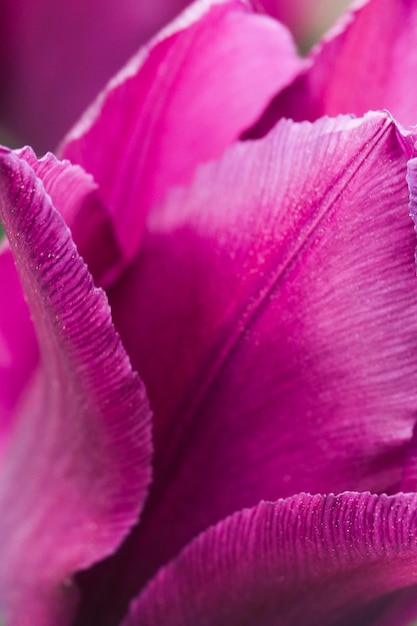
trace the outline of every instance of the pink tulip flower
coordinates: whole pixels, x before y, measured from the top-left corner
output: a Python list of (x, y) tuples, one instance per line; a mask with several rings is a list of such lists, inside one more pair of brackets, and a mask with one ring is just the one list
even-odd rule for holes
[(299, 57), (287, 28), (242, 0), (199, 0), (138, 52), (114, 78), (62, 142), (57, 154), (38, 158), (31, 148), (0, 150), (0, 219), (7, 234), (0, 251), (3, 302), (0, 307), (0, 511), (0, 620), (8, 626), (407, 626), (417, 617), (417, 283), (415, 261), (417, 210), (417, 96), (410, 87), (417, 68), (417, 2), (406, 0), (369, 0), (358, 4), (305, 60)]

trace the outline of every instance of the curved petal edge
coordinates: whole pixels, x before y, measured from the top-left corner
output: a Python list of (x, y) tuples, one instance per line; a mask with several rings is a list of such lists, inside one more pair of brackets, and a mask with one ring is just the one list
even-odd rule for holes
[(417, 494), (399, 494), (393, 497), (365, 493), (346, 492), (340, 495), (313, 495), (303, 494), (275, 502), (262, 502), (254, 508), (241, 511), (224, 520), (201, 535), (187, 546), (177, 558), (159, 572), (133, 604), (123, 626), (196, 626), (218, 626), (223, 623), (232, 626), (307, 626), (313, 623), (328, 626), (338, 624), (361, 624), (365, 616), (377, 610), (377, 601), (388, 593), (417, 582)]
[(142, 507), (150, 479), (150, 415), (144, 387), (134, 372), (111, 320), (109, 305), (103, 292), (95, 287), (86, 267), (78, 255), (67, 227), (55, 210), (44, 186), (31, 167), (11, 151), (0, 149), (0, 217), (7, 234), (30, 310), (39, 343), (40, 361), (16, 409), (11, 432), (1, 459), (0, 498), (0, 534), (2, 538), (2, 558), (0, 564), (0, 605), (3, 619), (10, 626), (69, 624), (75, 607), (75, 595), (71, 579), (72, 574), (112, 553), (135, 522)]

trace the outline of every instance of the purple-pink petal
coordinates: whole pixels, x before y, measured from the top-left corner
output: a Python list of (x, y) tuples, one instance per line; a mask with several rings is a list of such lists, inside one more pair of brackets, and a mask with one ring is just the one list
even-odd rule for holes
[(16, 152), (19, 157), (27, 161), (43, 184), (45, 190), (51, 197), (53, 204), (62, 216), (70, 230), (78, 251), (87, 265), (96, 285), (105, 286), (109, 283), (113, 282), (123, 268), (125, 263), (123, 254), (115, 238), (113, 222), (107, 208), (100, 199), (98, 187), (91, 175), (87, 174), (81, 167), (73, 165), (68, 161), (60, 161), (50, 152), (39, 160), (31, 148), (26, 147)]
[(417, 45), (417, 3), (407, 0), (362, 0), (343, 16), (338, 24), (309, 55), (310, 66), (292, 85), (277, 96), (253, 134), (262, 134), (282, 116), (298, 120), (314, 120), (324, 115), (337, 115), (341, 113), (351, 113), (361, 115), (370, 110), (388, 109), (403, 125), (415, 125), (417, 121), (417, 92), (411, 88), (417, 72), (417, 55), (413, 52)]
[(129, 260), (137, 252), (147, 211), (162, 201), (169, 188), (189, 181), (198, 163), (216, 158), (258, 118), (276, 92), (289, 84), (304, 64), (298, 57), (290, 34), (283, 26), (266, 16), (254, 14), (246, 3), (239, 0), (201, 0), (192, 5), (184, 14), (133, 59), (112, 82), (68, 137), (62, 149), (62, 155), (91, 173), (99, 186), (101, 196), (114, 218), (117, 235)]
[(262, 502), (252, 509), (243, 510), (208, 530), (190, 544), (172, 563), (162, 569), (134, 603), (123, 626), (253, 626), (310, 626), (315, 623), (324, 626), (338, 626), (375, 624), (385, 595), (417, 582), (417, 494), (389, 496), (347, 492), (340, 495), (300, 495), (275, 502)]
[[(172, 191), (163, 207), (150, 215), (140, 254), (109, 295), (115, 322), (134, 365), (146, 384), (154, 414), (155, 478), (142, 521), (115, 559), (91, 578), (101, 602), (84, 609), (84, 615), (94, 615), (97, 624), (115, 624), (125, 603), (153, 573), (199, 532), (235, 511), (265, 499), (273, 500), (305, 490), (324, 493), (352, 490), (397, 491), (410, 450), (417, 405), (417, 285), (414, 262), (415, 234), (409, 214), (409, 194), (405, 178), (408, 158), (413, 152), (413, 138), (400, 135), (392, 119), (384, 113), (372, 113), (361, 119), (346, 117), (299, 124), (284, 120), (263, 140), (239, 144), (230, 149), (221, 161), (201, 167), (189, 188)], [(112, 591), (111, 601), (102, 600), (104, 588)]]
[[(0, 603), (3, 621), (9, 626), (50, 626), (70, 624), (77, 594), (71, 579), (74, 573), (113, 552), (137, 518), (144, 500), (150, 477), (150, 415), (143, 385), (134, 372), (111, 321), (109, 306), (104, 293), (96, 288), (71, 239), (70, 232), (56, 211), (42, 183), (28, 163), (14, 153), (2, 148), (0, 155), (0, 218), (8, 236), (33, 321), (39, 346), (39, 360), (14, 407), (13, 417), (1, 455), (0, 500), (1, 516)], [(13, 308), (15, 303), (6, 290), (2, 290), (3, 306)]]

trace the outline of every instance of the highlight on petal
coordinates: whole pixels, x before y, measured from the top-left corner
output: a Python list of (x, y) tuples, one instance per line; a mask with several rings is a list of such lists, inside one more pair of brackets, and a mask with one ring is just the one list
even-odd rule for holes
[[(112, 324), (109, 307), (104, 293), (96, 288), (71, 239), (69, 231), (55, 210), (40, 180), (30, 166), (16, 154), (2, 148), (0, 155), (0, 218), (6, 231), (29, 306), (39, 345), (39, 363), (15, 408), (13, 424), (0, 458), (0, 535), (2, 539), (0, 567), (0, 613), (7, 626), (50, 626), (69, 624), (75, 608), (76, 595), (71, 579), (74, 573), (113, 552), (137, 518), (143, 503), (150, 476), (150, 416), (143, 385), (132, 371), (130, 363)], [(7, 306), (7, 293), (2, 290), (3, 306)]]
[(69, 135), (62, 148), (62, 155), (91, 173), (98, 184), (102, 198), (112, 213), (120, 242), (129, 259), (136, 253), (148, 209), (161, 202), (170, 186), (188, 183), (198, 163), (216, 158), (258, 118), (276, 92), (289, 84), (304, 64), (298, 57), (289, 32), (283, 26), (266, 16), (253, 13), (246, 2), (238, 0), (201, 0), (193, 5), (129, 63)]
[[(130, 596), (197, 534), (231, 513), (266, 499), (273, 500), (306, 490), (315, 493), (354, 491), (395, 492), (399, 487), (416, 419), (417, 399), (417, 284), (414, 261), (415, 235), (409, 213), (409, 194), (405, 178), (407, 161), (413, 150), (411, 138), (401, 136), (391, 118), (383, 113), (372, 113), (361, 119), (346, 117), (299, 124), (283, 120), (265, 139), (233, 145), (221, 161), (201, 167), (189, 188), (172, 191), (163, 207), (150, 216), (140, 255), (109, 294), (114, 321), (133, 363), (146, 385), (154, 415), (154, 480), (142, 521), (116, 556), (90, 579), (101, 601), (83, 608), (83, 615), (94, 616), (95, 624), (117, 624)], [(112, 598), (103, 602), (103, 587)]]
[(345, 14), (337, 25), (311, 53), (308, 59), (312, 65), (290, 87), (279, 94), (253, 132), (251, 136), (262, 136), (281, 116), (299, 120), (314, 120), (324, 115), (336, 115), (342, 113), (361, 115), (370, 110), (387, 109), (404, 125), (415, 125), (417, 121), (417, 93), (410, 88), (417, 71), (417, 57), (412, 51), (417, 47), (417, 4), (408, 0), (362, 0), (356, 2), (353, 9)]
[(378, 612), (378, 601), (385, 595), (417, 582), (417, 494), (400, 494), (392, 497), (348, 492), (340, 495), (314, 496), (304, 494), (275, 502), (262, 502), (255, 507), (235, 514), (207, 531), (190, 544), (172, 563), (162, 569), (134, 603), (123, 626), (221, 626), (310, 626), (317, 623), (323, 626), (362, 625), (372, 623)]
[(410, 159), (407, 165), (407, 181), (409, 186), (410, 194), (410, 213), (412, 218), (414, 222), (416, 231), (417, 231), (417, 158), (412, 158), (414, 159)]
[(1, 8), (1, 51), (1, 77), (0, 115), (2, 120), (20, 139), (19, 143), (28, 142), (41, 152), (54, 149), (58, 142), (115, 72), (155, 33), (166, 24), (188, 4), (188, 0), (118, 0), (70, 0), (3, 0)]

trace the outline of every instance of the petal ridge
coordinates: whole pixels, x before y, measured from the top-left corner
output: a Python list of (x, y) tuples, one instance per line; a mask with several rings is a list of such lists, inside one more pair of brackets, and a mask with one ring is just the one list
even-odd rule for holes
[(291, 498), (274, 502), (262, 502), (253, 508), (238, 512), (199, 535), (177, 557), (161, 570), (133, 603), (123, 626), (172, 625), (180, 623), (186, 626), (216, 626), (220, 624), (274, 626), (307, 626), (315, 623), (330, 626), (353, 623), (362, 624), (371, 603), (386, 594), (416, 582), (417, 542), (417, 494), (399, 494), (392, 496), (347, 492), (338, 495), (321, 495), (299, 494)]

